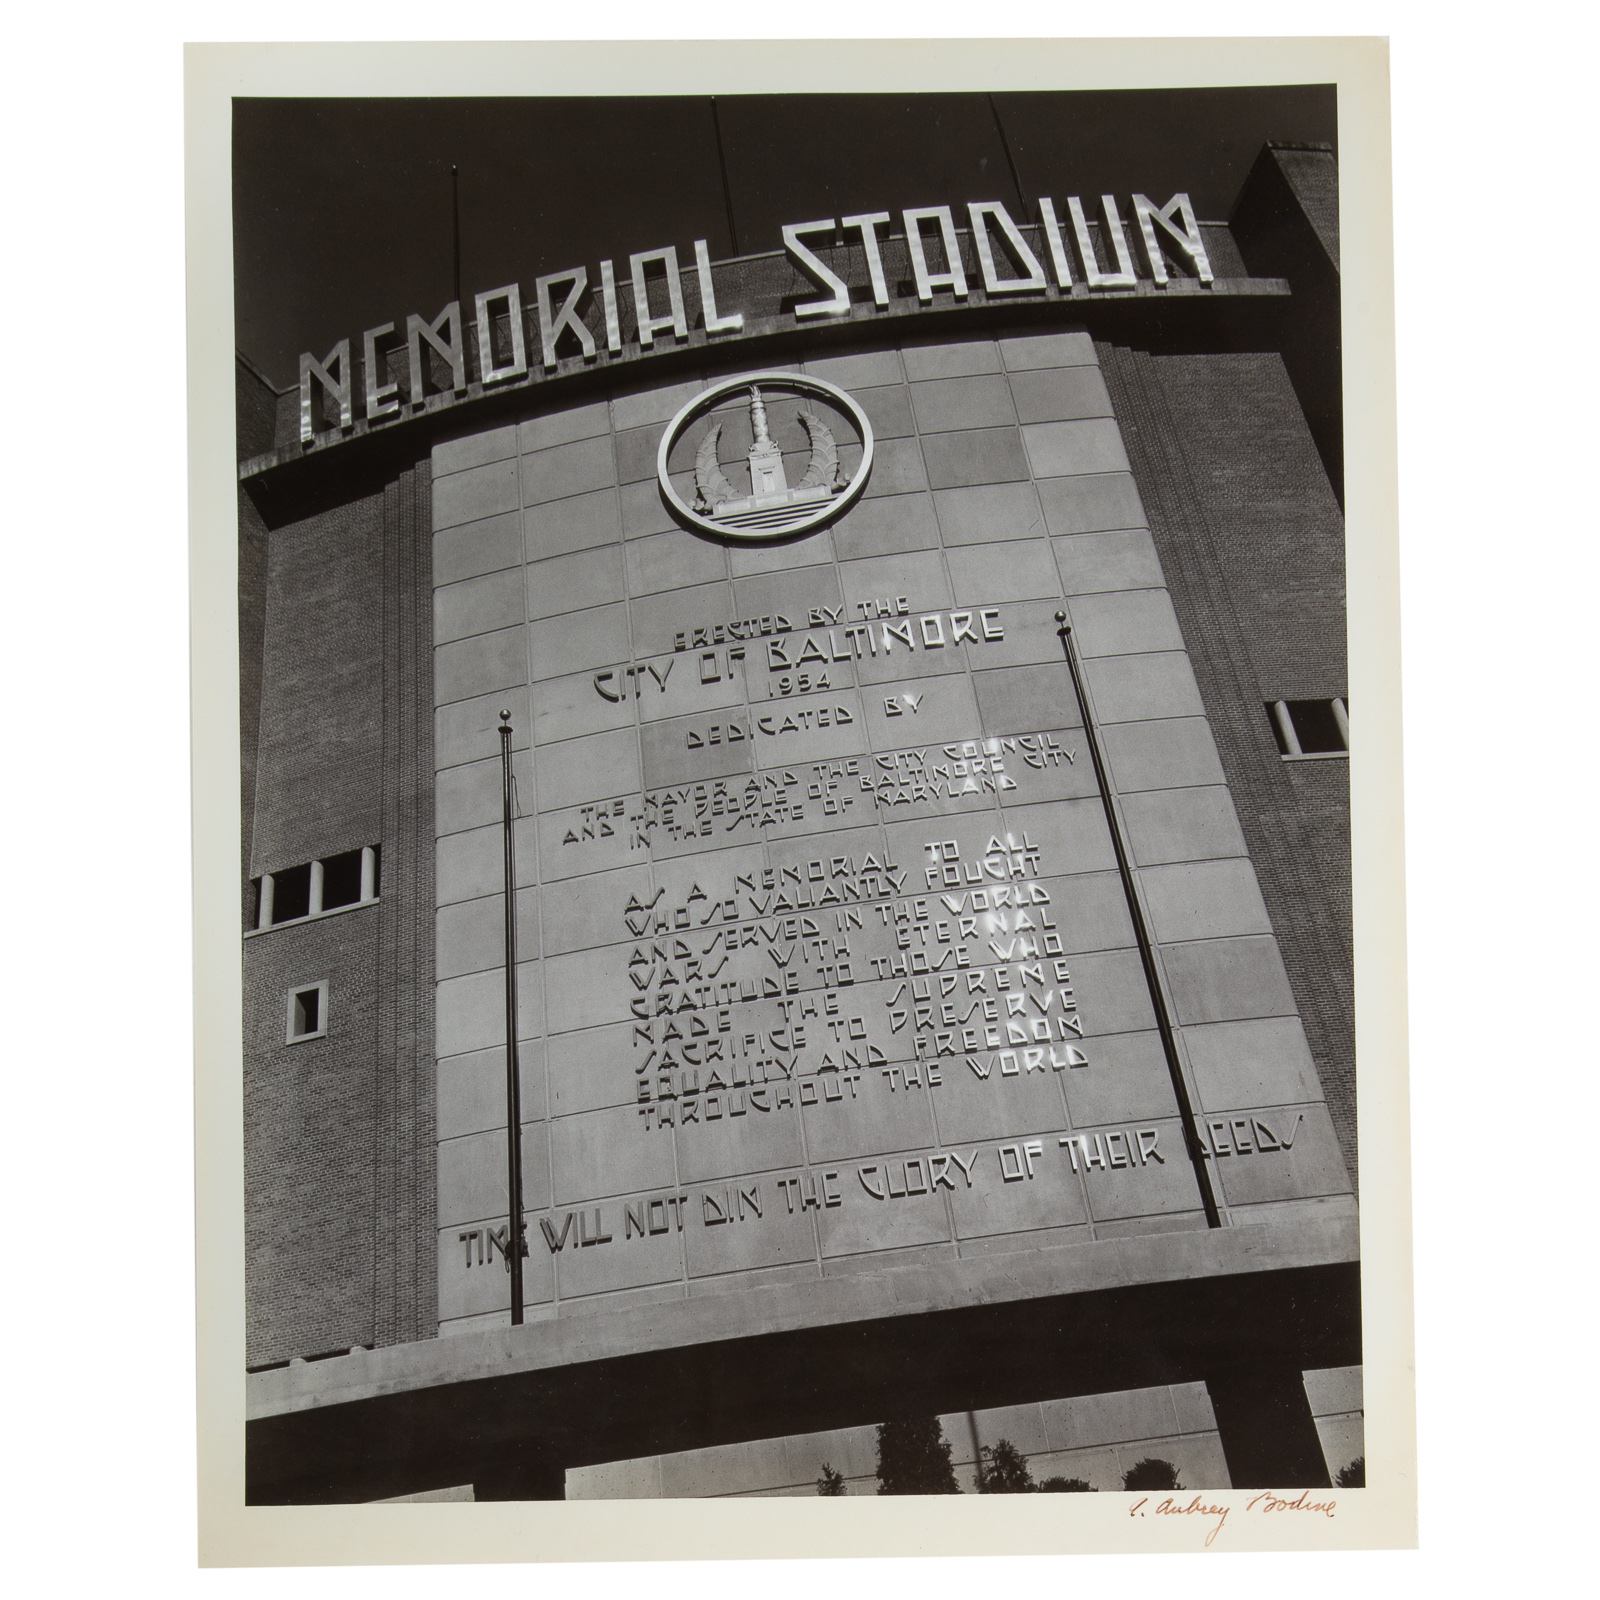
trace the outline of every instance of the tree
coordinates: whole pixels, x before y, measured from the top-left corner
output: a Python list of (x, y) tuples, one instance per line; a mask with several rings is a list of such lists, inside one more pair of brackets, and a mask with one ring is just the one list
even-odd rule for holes
[(816, 1481), (817, 1492), (820, 1497), (844, 1496), (846, 1492), (844, 1479), (842, 1473), (836, 1471), (827, 1463), (823, 1463), (822, 1474)]
[(951, 1447), (936, 1416), (880, 1424), (877, 1429), (877, 1477), (879, 1494), (953, 1494), (959, 1492), (951, 1461)]
[(1336, 1486), (1344, 1489), (1365, 1487), (1365, 1461), (1363, 1455), (1342, 1468), (1337, 1474), (1334, 1481)]
[(1015, 1493), (1034, 1492), (1035, 1485), (1025, 1457), (1010, 1440), (1001, 1438), (994, 1447), (984, 1446), (980, 1449), (976, 1475), (978, 1492), (983, 1493)]
[(1086, 1481), (1076, 1477), (1052, 1476), (1042, 1481), (1038, 1486), (1039, 1492), (1098, 1492)]
[(1183, 1488), (1173, 1464), (1163, 1459), (1146, 1457), (1141, 1459), (1123, 1474), (1123, 1487), (1125, 1491), (1144, 1490), (1179, 1490)]

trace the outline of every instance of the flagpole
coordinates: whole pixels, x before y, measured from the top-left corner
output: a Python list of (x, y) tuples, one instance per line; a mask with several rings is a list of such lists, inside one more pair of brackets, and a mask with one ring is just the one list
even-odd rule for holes
[(1132, 870), (1130, 854), (1124, 840), (1094, 717), (1090, 708), (1072, 627), (1064, 611), (1057, 611), (1058, 633), (1069, 667), (1113, 848), (1174, 1093), (1187, 1149), (1195, 1174), (1207, 1223), (1210, 1228), (1222, 1227), (1221, 1219), (1178, 1052), (1173, 1024)]
[(510, 1277), (511, 1323), (518, 1326), (524, 1321), (523, 1258), (525, 1251), (522, 1187), (520, 1080), (517, 1046), (516, 921), (512, 761), (510, 711), (500, 711), (500, 731), (502, 771), (505, 938), (505, 992), (508, 1226), (505, 1258)]

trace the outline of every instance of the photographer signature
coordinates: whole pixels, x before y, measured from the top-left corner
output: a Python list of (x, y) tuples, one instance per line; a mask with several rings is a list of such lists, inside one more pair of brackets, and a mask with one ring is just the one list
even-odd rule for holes
[[(1203, 1495), (1197, 1493), (1187, 1505), (1170, 1496), (1151, 1507), (1149, 1514), (1160, 1516), (1197, 1516), (1218, 1519), (1205, 1537), (1204, 1544), (1209, 1548), (1225, 1526), (1232, 1506), (1207, 1502)], [(1241, 1508), (1247, 1513), (1304, 1512), (1334, 1517), (1337, 1504), (1335, 1500), (1320, 1501), (1309, 1498), (1311, 1491), (1305, 1489), (1294, 1499), (1287, 1499), (1269, 1491), (1261, 1491)], [(1151, 1497), (1139, 1498), (1129, 1509), (1130, 1517), (1144, 1517)]]

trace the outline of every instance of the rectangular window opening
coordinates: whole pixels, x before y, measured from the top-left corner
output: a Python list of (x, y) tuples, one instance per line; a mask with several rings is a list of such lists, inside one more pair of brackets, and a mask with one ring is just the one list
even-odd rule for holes
[(272, 912), (272, 925), (307, 916), (310, 909), (311, 866), (307, 863), (274, 874), (274, 892)]
[(1348, 751), (1348, 701), (1342, 698), (1327, 699), (1281, 700), (1266, 703), (1266, 711), (1280, 755), (1285, 759), (1298, 759), (1303, 757), (1346, 755)]
[(362, 850), (358, 848), (326, 859), (323, 863), (324, 876), (323, 887), (323, 910), (329, 910), (357, 903), (361, 898), (361, 882)]
[(288, 1020), (287, 1043), (326, 1036), (327, 982), (323, 982), (291, 990), (288, 999)]

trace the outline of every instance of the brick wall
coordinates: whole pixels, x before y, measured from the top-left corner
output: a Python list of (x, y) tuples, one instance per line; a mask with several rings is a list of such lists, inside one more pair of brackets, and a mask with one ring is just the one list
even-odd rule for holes
[[(379, 903), (250, 936), (244, 945), (248, 1361), (258, 1365), (365, 1344), (405, 1342), (435, 1332), (432, 939), (427, 914), (433, 903), (429, 471), (403, 472), (385, 491), (268, 531), (248, 501), (241, 517), (241, 630), (247, 874), (257, 875), (373, 843), (383, 850)], [(328, 1038), (285, 1044), (290, 988), (325, 979), (329, 982)]]

